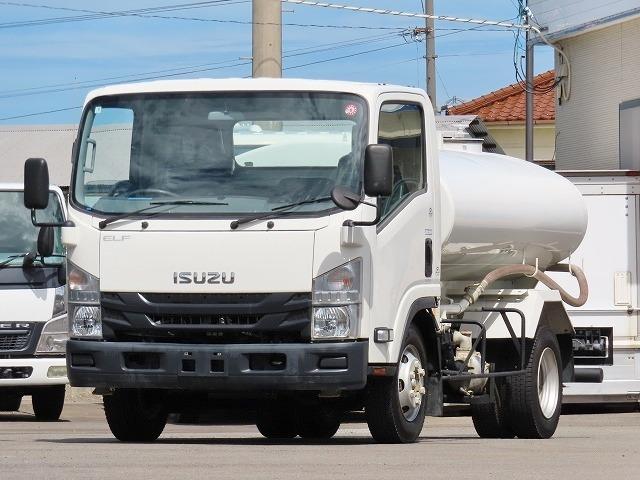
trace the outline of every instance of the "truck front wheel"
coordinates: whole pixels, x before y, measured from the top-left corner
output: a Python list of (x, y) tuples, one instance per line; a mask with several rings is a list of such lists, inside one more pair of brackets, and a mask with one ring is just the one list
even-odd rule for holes
[(118, 440), (128, 442), (151, 442), (158, 438), (166, 426), (168, 414), (163, 401), (163, 396), (154, 391), (117, 389), (110, 395), (104, 395), (103, 400), (106, 419), (112, 433)]
[(11, 412), (18, 411), (20, 407), (21, 403), (22, 397), (21, 395), (9, 393), (10, 394), (0, 393), (0, 412)]
[(375, 440), (380, 443), (408, 443), (413, 442), (419, 437), (424, 423), (426, 402), (425, 381), (426, 350), (421, 336), (415, 327), (411, 325), (402, 348), (397, 373), (393, 378), (371, 378), (368, 388), (365, 410), (366, 418), (370, 432)]
[(297, 433), (302, 438), (311, 440), (315, 439), (319, 440), (332, 438), (336, 433), (340, 427), (341, 421), (339, 412), (335, 409), (328, 406), (320, 405), (312, 408), (299, 408), (297, 415)]
[(562, 397), (562, 385), (560, 368), (561, 362), (561, 355), (557, 338), (548, 328), (542, 327), (537, 332), (525, 374), (512, 377), (507, 377), (508, 403), (510, 422), (515, 434), (520, 438), (531, 438), (536, 439), (549, 438), (554, 434), (558, 424), (561, 411)]
[(44, 387), (40, 389), (32, 394), (32, 405), (36, 419), (40, 421), (56, 421), (59, 419), (63, 409), (65, 396), (65, 385), (56, 385), (51, 387)]
[(298, 434), (295, 408), (291, 401), (283, 400), (269, 400), (259, 405), (257, 412), (256, 426), (261, 434), (268, 439), (290, 439), (295, 438)]

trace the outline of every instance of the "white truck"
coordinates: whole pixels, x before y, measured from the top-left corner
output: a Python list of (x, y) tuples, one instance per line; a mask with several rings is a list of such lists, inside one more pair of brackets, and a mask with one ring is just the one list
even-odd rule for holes
[[(420, 435), (426, 415), (442, 415), (444, 403), (471, 403), (475, 428), (482, 437), (546, 438), (552, 436), (559, 420), (563, 382), (573, 380), (572, 327), (562, 301), (578, 306), (586, 300), (588, 286), (579, 268), (559, 264), (579, 247), (588, 219), (580, 193), (569, 181), (540, 167), (504, 156), (439, 150), (432, 106), (423, 90), (385, 85), (286, 79), (203, 79), (118, 85), (89, 93), (74, 148), (68, 225), (62, 229), (67, 258), (70, 339), (67, 345), (67, 365), (71, 385), (95, 388), (104, 398), (105, 415), (114, 436), (123, 441), (151, 441), (161, 435), (169, 414), (232, 404), (255, 407), (257, 429), (267, 438), (330, 438), (335, 434), (346, 411), (363, 410), (373, 438), (382, 443), (412, 442)], [(44, 159), (29, 159), (25, 165), (25, 204), (34, 213), (47, 206), (48, 170)], [(572, 298), (543, 272), (547, 269), (571, 271), (580, 284), (580, 295)], [(538, 281), (553, 287), (549, 291), (534, 289)]]
[[(564, 403), (595, 403), (640, 402), (640, 293), (638, 289), (640, 234), (640, 176), (638, 172), (620, 170), (616, 171), (560, 171), (558, 172), (574, 183), (583, 195), (588, 210), (589, 222), (585, 237), (579, 248), (572, 254), (571, 261), (581, 266), (589, 278), (591, 290), (587, 303), (582, 308), (569, 308), (568, 313), (576, 331), (574, 338), (574, 359), (577, 377), (600, 375), (603, 381), (596, 383), (568, 383), (565, 387)], [(555, 280), (568, 287), (566, 280), (559, 276)]]
[[(60, 236), (60, 229), (45, 225), (38, 230), (32, 224), (32, 220), (24, 206), (22, 184), (1, 183), (0, 188), (0, 412), (17, 411), (20, 407), (23, 395), (31, 395), (34, 414), (38, 420), (50, 421), (58, 419), (63, 409), (67, 380), (65, 354), (65, 345), (68, 335), (65, 295), (64, 251)], [(53, 186), (45, 192), (49, 203), (46, 210), (38, 212), (36, 220), (43, 223), (62, 224), (65, 220), (64, 198), (59, 188)]]

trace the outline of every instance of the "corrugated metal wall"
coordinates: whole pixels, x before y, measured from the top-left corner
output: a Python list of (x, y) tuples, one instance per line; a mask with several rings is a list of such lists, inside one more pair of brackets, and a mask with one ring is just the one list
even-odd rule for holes
[(619, 104), (624, 101), (640, 98), (640, 18), (566, 39), (559, 43), (565, 50), (571, 62), (572, 74), (571, 99), (556, 109), (556, 130), (558, 134), (556, 160), (557, 169), (619, 169)]

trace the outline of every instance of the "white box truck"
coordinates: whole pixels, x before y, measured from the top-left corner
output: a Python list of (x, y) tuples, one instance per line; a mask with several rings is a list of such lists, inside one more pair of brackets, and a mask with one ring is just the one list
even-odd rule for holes
[[(589, 222), (585, 237), (579, 248), (572, 255), (571, 260), (584, 270), (590, 281), (590, 294), (587, 303), (581, 308), (568, 308), (568, 313), (576, 331), (574, 338), (574, 359), (577, 377), (600, 375), (603, 381), (591, 383), (568, 383), (565, 388), (564, 403), (593, 403), (638, 402), (640, 398), (640, 344), (639, 317), (640, 293), (638, 289), (640, 236), (640, 176), (638, 172), (620, 170), (616, 171), (568, 171), (560, 173), (573, 182), (583, 195), (588, 211)], [(570, 288), (564, 277), (556, 276), (558, 283)]]
[[(33, 226), (28, 210), (24, 208), (23, 185), (0, 183), (0, 412), (17, 411), (20, 407), (23, 396), (31, 396), (35, 417), (39, 420), (51, 421), (59, 418), (63, 408), (67, 380), (65, 354), (65, 343), (68, 337), (68, 325), (65, 301), (65, 289), (64, 252), (58, 228), (45, 225), (38, 229)], [(52, 187), (45, 192), (48, 202), (47, 208), (37, 213), (36, 221), (43, 223), (62, 224), (65, 220), (64, 196), (58, 187)]]
[[(582, 197), (571, 182), (543, 168), (504, 156), (439, 150), (433, 110), (424, 91), (400, 86), (289, 79), (201, 79), (112, 86), (93, 91), (87, 98), (74, 148), (69, 204), (70, 225), (62, 229), (67, 258), (70, 339), (67, 345), (67, 365), (71, 385), (95, 388), (103, 396), (106, 418), (113, 434), (122, 441), (149, 441), (159, 437), (170, 413), (214, 407), (221, 402), (255, 406), (258, 431), (268, 438), (329, 438), (335, 434), (346, 411), (362, 410), (375, 441), (393, 443), (414, 441), (422, 431), (425, 415), (442, 415), (444, 402), (471, 404), (475, 428), (482, 437), (550, 438), (560, 416), (563, 382), (573, 380), (572, 326), (562, 302), (579, 305), (586, 300), (587, 284), (579, 268), (570, 269), (580, 284), (580, 296), (573, 297), (553, 283), (543, 270), (569, 270), (559, 263), (576, 251), (588, 221)], [(25, 204), (35, 212), (47, 206), (48, 168), (43, 159), (29, 159), (25, 165)], [(547, 291), (534, 289), (538, 281), (553, 287)]]

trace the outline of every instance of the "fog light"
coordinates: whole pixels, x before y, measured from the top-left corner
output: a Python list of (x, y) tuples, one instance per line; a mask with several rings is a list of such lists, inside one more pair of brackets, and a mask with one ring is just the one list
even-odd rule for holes
[(48, 378), (55, 378), (66, 377), (67, 375), (67, 371), (66, 366), (52, 366), (48, 368), (47, 375)]

